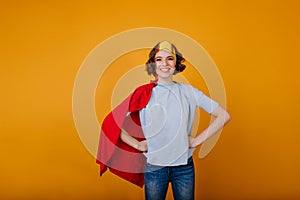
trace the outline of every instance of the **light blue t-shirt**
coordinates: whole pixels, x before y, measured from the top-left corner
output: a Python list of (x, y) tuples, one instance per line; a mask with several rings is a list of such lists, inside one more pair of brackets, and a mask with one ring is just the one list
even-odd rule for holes
[(148, 150), (145, 155), (149, 164), (161, 166), (174, 166), (186, 164), (189, 157), (192, 156), (194, 149), (189, 149), (188, 137), (191, 133), (197, 106), (203, 109), (208, 113), (212, 113), (219, 104), (208, 97), (204, 93), (193, 87), (187, 84), (183, 84), (174, 82), (170, 84), (159, 84), (155, 87), (154, 87), (149, 101), (146, 107), (139, 112), (142, 129), (148, 145)]

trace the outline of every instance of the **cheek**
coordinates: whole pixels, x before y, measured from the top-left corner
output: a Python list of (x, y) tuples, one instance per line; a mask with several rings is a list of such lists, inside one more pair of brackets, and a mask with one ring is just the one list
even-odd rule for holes
[(168, 63), (170, 67), (171, 66), (173, 68), (175, 68), (175, 63), (176, 65), (175, 61), (171, 61)]
[(158, 66), (159, 65), (155, 65), (155, 72), (158, 73), (159, 73)]

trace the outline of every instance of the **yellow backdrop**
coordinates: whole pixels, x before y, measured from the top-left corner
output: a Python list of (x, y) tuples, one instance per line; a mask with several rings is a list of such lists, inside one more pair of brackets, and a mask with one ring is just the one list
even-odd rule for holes
[[(227, 95), (227, 108), (232, 116), (232, 121), (223, 131), (220, 139), (211, 153), (201, 161), (196, 158), (196, 199), (300, 199), (300, 157), (298, 121), (299, 105), (299, 66), (300, 4), (297, 0), (277, 1), (266, 0), (242, 1), (237, 0), (221, 1), (107, 1), (35, 1), (2, 1), (0, 8), (1, 33), (0, 42), (0, 61), (1, 65), (0, 82), (1, 101), (0, 108), (0, 199), (143, 199), (143, 190), (108, 173), (99, 179), (98, 168), (92, 155), (86, 150), (79, 137), (74, 124), (72, 113), (72, 91), (77, 72), (86, 56), (101, 42), (113, 35), (129, 29), (145, 27), (161, 27), (175, 30), (184, 33), (198, 42), (207, 50), (217, 65), (224, 81)], [(96, 97), (96, 107), (100, 122), (109, 109), (100, 97), (98, 89)], [(129, 56), (122, 63), (127, 66), (137, 64), (135, 59)], [(192, 82), (194, 78), (187, 69), (186, 75)], [(140, 60), (145, 61), (142, 52), (137, 52)], [(202, 128), (207, 123), (207, 119), (203, 117)], [(205, 85), (198, 85), (206, 91)], [(171, 190), (167, 198), (171, 200)]]

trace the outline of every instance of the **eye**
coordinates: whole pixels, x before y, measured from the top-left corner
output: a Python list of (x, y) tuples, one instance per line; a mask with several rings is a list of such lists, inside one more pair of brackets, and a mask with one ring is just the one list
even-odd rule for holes
[(155, 61), (161, 61), (162, 59), (158, 57), (159, 58), (155, 58)]
[(168, 57), (168, 60), (174, 60), (174, 57)]

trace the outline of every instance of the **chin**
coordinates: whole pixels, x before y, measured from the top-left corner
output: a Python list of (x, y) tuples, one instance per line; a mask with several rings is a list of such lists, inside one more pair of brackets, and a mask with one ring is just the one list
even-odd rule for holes
[(158, 76), (164, 78), (166, 78), (172, 76), (171, 74), (162, 73), (158, 73)]

